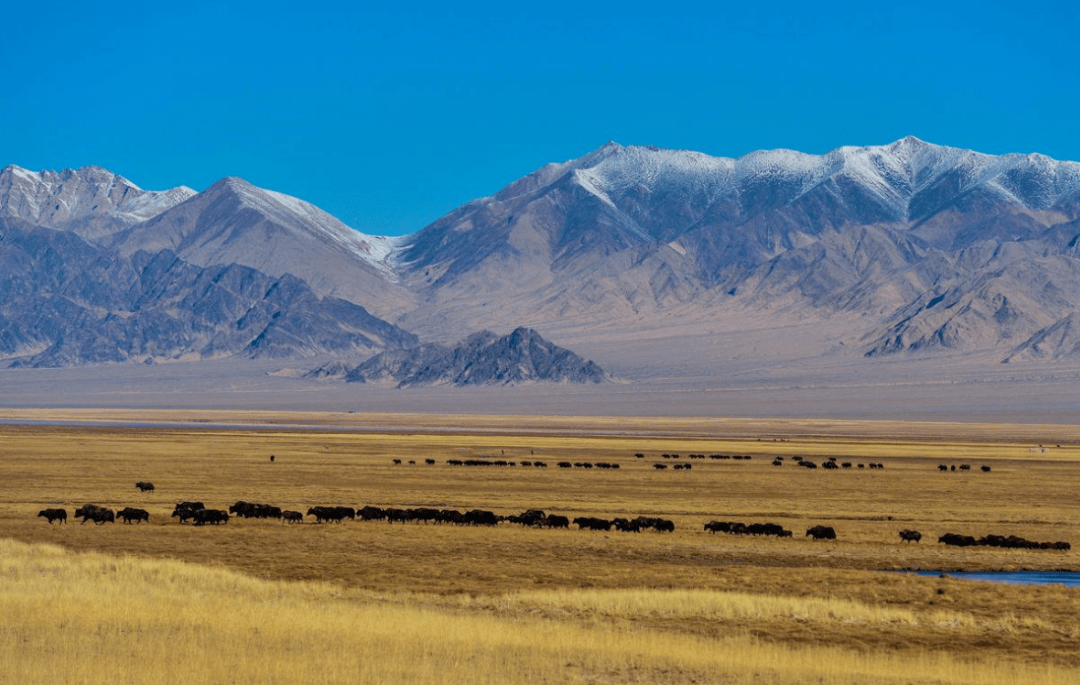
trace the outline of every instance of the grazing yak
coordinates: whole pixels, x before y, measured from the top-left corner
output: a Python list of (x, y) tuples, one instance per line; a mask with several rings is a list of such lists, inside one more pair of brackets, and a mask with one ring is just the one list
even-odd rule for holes
[(93, 520), (95, 524), (100, 525), (106, 522), (115, 522), (115, 517), (114, 512), (110, 509), (92, 504), (87, 504), (82, 507), (75, 510), (75, 516), (83, 519), (81, 523), (82, 524), (89, 520)]
[(229, 513), (242, 518), (281, 518), (282, 512), (281, 508), (273, 505), (239, 501), (229, 507)]
[(546, 517), (546, 527), (551, 528), (564, 528), (568, 529), (570, 522), (568, 517), (560, 515), (550, 515)]
[(98, 525), (108, 522), (115, 522), (115, 514), (111, 509), (105, 508), (98, 508), (87, 517), (84, 518), (82, 523), (85, 523), (88, 518), (93, 520)]
[(466, 525), (474, 525), (497, 526), (499, 522), (499, 517), (490, 511), (474, 509), (465, 513), (463, 517), (463, 523)]
[(407, 520), (426, 523), (435, 521), (439, 514), (439, 510), (434, 508), (424, 507), (419, 507), (406, 510)]
[(384, 510), (378, 507), (370, 506), (365, 506), (356, 510), (356, 512), (364, 521), (373, 520), (381, 520), (386, 517)]
[(155, 486), (150, 482), (143, 481), (135, 482), (135, 486), (143, 492), (152, 492), (155, 490)]
[(673, 522), (669, 520), (657, 517), (651, 517), (639, 516), (629, 523), (637, 525), (639, 529), (651, 528), (658, 532), (673, 532), (675, 527)]
[(765, 523), (752, 523), (747, 528), (750, 535), (775, 536), (780, 537), (785, 530), (779, 524)]
[(913, 541), (917, 543), (920, 542), (922, 536), (920, 532), (915, 530), (908, 530), (907, 529), (899, 531), (899, 535), (903, 543), (904, 542)]
[(792, 532), (777, 524), (767, 523), (754, 523), (749, 525), (739, 522), (730, 522), (712, 521), (705, 524), (703, 529), (712, 533), (720, 532), (743, 535), (755, 535), (783, 537), (792, 537)]
[(536, 509), (529, 509), (518, 515), (513, 515), (506, 517), (507, 521), (527, 527), (541, 527), (545, 525), (546, 521), (546, 515), (544, 511)]
[(946, 533), (938, 538), (939, 544), (944, 544), (954, 546), (959, 546), (964, 547), (976, 545), (976, 539), (972, 536), (968, 536), (951, 533)]
[(992, 534), (976, 539), (976, 537), (949, 533), (939, 537), (939, 543), (948, 545), (965, 547), (970, 546), (980, 546), (1013, 549), (1034, 549), (1044, 550), (1049, 549), (1067, 551), (1071, 549), (1071, 545), (1067, 542), (1037, 542), (1013, 535), (1005, 536)]
[(307, 511), (307, 515), (316, 517), (316, 523), (331, 522), (335, 522), (340, 523), (347, 515), (347, 508), (343, 507), (329, 506), (313, 506)]
[(825, 539), (830, 540), (836, 540), (836, 534), (834, 528), (821, 525), (817, 525), (810, 528), (806, 531), (806, 536), (810, 536), (817, 540)]
[(206, 524), (217, 525), (223, 523), (227, 523), (230, 517), (228, 512), (224, 510), (205, 509), (201, 509), (193, 513), (194, 526), (201, 526)]
[(133, 520), (137, 523), (144, 521), (149, 521), (149, 513), (145, 510), (137, 508), (127, 507), (116, 513), (118, 518), (124, 519), (125, 523), (130, 524)]
[(50, 509), (45, 509), (39, 512), (38, 517), (45, 517), (50, 525), (52, 524), (54, 520), (58, 520), (62, 523), (66, 524), (67, 516), (66, 510), (61, 508), (48, 508)]
[(675, 525), (673, 521), (664, 519), (660, 519), (653, 526), (654, 529), (659, 532), (674, 532), (675, 528)]
[(282, 512), (281, 517), (282, 521), (286, 523), (303, 523), (303, 514), (297, 511), (286, 510)]
[(640, 532), (640, 525), (635, 521), (631, 521), (622, 517), (619, 517), (612, 519), (612, 524), (618, 532)]
[(584, 529), (610, 531), (613, 522), (607, 520), (593, 517), (578, 517), (573, 520), (573, 523), (579, 527), (579, 529)]
[(202, 502), (182, 502), (175, 505), (174, 511), (171, 516), (179, 518), (181, 524), (194, 517), (195, 512), (205, 508)]
[(434, 520), (438, 524), (455, 524), (460, 525), (464, 523), (464, 514), (458, 510), (444, 509), (439, 511)]

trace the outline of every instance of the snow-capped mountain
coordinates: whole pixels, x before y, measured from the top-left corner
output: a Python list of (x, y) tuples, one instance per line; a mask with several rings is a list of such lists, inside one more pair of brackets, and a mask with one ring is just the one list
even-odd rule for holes
[[(81, 306), (79, 319), (90, 332), (104, 321), (135, 320), (133, 302), (156, 302), (151, 278), (129, 278), (131, 272), (171, 258), (191, 270), (190, 286), (240, 272), (253, 283), (288, 283), (297, 298), (258, 306), (252, 291), (240, 299), (270, 322), (307, 308), (337, 312), (346, 302), (432, 342), (459, 340), (481, 329), (508, 331), (522, 325), (588, 344), (593, 357), (614, 345), (636, 345), (632, 364), (647, 363), (656, 331), (677, 330), (690, 337), (711, 330), (766, 331), (779, 317), (820, 326), (822, 334), (798, 350), (809, 359), (840, 349), (873, 359), (948, 351), (979, 351), (1015, 362), (1076, 356), (1074, 317), (1080, 306), (1080, 165), (1035, 154), (990, 155), (928, 143), (909, 137), (884, 146), (842, 147), (820, 156), (785, 150), (758, 151), (733, 160), (695, 152), (607, 144), (579, 158), (545, 166), (490, 196), (471, 201), (411, 235), (389, 239), (360, 234), (311, 204), (228, 177), (199, 193), (183, 187), (155, 194), (100, 168), (35, 173), (11, 166), (0, 171), (0, 251), (7, 240), (3, 292), (10, 298), (32, 298), (41, 284), (34, 270), (55, 268), (59, 254), (98, 265), (79, 278), (119, 279), (135, 291), (100, 301), (85, 295), (94, 289), (54, 283), (45, 312)], [(33, 319), (25, 309), (11, 310), (0, 340), (8, 360), (38, 356), (62, 335), (61, 317)], [(408, 333), (371, 334), (361, 345), (332, 333), (320, 343), (294, 341), (276, 348), (286, 354), (401, 348)], [(186, 298), (173, 290), (170, 317), (207, 306), (212, 288)], [(320, 314), (294, 330), (316, 338), (331, 316)], [(59, 233), (83, 240), (45, 255), (25, 246), (60, 244)], [(768, 343), (740, 354), (790, 354)], [(206, 337), (197, 336), (200, 354), (210, 354)], [(78, 352), (49, 358), (80, 359)]]
[[(1051, 267), (1043, 261), (1067, 250), (1080, 231), (1080, 163), (1055, 161), (1040, 155), (991, 155), (934, 145), (909, 137), (886, 146), (843, 147), (819, 157), (786, 150), (760, 151), (735, 159), (709, 157), (700, 153), (608, 144), (577, 160), (544, 168), (493, 195), (465, 205), (404, 241), (400, 258), (406, 280), (423, 294), (419, 307), (401, 320), (411, 329), (433, 333), (451, 319), (475, 328), (494, 325), (500, 314), (490, 305), (483, 310), (462, 299), (464, 291), (513, 313), (514, 319), (546, 330), (642, 319), (680, 310), (690, 317), (721, 318), (732, 309), (786, 309), (821, 315), (849, 312), (871, 315), (874, 322), (856, 342), (872, 354), (938, 346), (983, 348), (1016, 343), (1037, 328), (1066, 315), (1075, 302), (1076, 263), (1072, 256)], [(964, 294), (978, 305), (950, 310), (950, 322), (935, 324), (929, 309), (918, 306), (947, 291)], [(1026, 307), (1018, 317), (993, 316), (1001, 288)], [(966, 332), (961, 334), (934, 333), (943, 326)]]
[(96, 239), (151, 218), (195, 195), (196, 191), (183, 185), (166, 191), (145, 191), (123, 177), (98, 167), (89, 166), (74, 170), (32, 172), (13, 165), (0, 169), (0, 216), (20, 220), (33, 225), (69, 230), (89, 239)]
[(127, 256), (139, 251), (171, 250), (187, 262), (202, 266), (237, 264), (248, 266), (275, 277), (289, 273), (305, 281), (316, 293), (351, 300), (384, 317), (409, 307), (410, 295), (396, 283), (397, 277), (388, 260), (397, 242), (393, 239), (365, 235), (346, 226), (331, 215), (304, 201), (279, 193), (258, 188), (238, 178), (228, 177), (220, 180), (204, 191), (146, 221), (111, 236), (107, 244)]

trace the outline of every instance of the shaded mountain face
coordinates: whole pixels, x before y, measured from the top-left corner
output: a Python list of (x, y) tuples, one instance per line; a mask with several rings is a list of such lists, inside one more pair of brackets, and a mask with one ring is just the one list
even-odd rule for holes
[(1080, 313), (1075, 312), (1040, 330), (1012, 350), (1004, 359), (1004, 363), (1034, 360), (1056, 360), (1080, 357)]
[(610, 380), (599, 366), (545, 340), (536, 332), (527, 328), (519, 328), (502, 337), (484, 330), (455, 345), (426, 344), (410, 349), (385, 351), (358, 365), (351, 366), (336, 361), (308, 372), (308, 377), (319, 378), (336, 377), (352, 382), (382, 381), (396, 383), (398, 387), (421, 385), (504, 385), (537, 382), (576, 383), (602, 383)]
[(172, 251), (138, 252), (128, 257), (86, 241), (70, 232), (32, 226), (10, 220), (0, 220), (0, 359), (12, 366), (51, 367), (114, 362), (189, 360), (238, 355), (252, 358), (302, 357), (329, 352), (367, 356), (385, 348), (416, 345), (417, 337), (369, 314), (364, 308), (342, 299), (319, 296), (301, 280), (289, 275), (276, 278), (237, 264), (203, 268), (185, 262)]

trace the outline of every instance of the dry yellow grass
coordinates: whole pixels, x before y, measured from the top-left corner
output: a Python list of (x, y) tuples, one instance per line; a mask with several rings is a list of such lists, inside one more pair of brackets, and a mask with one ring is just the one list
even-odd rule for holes
[[(193, 566), (173, 561), (140, 559), (91, 553), (76, 555), (51, 546), (0, 541), (0, 611), (0, 659), (5, 683), (289, 683), (564, 683), (579, 682), (900, 683), (923, 682), (970, 684), (996, 682), (1053, 684), (1074, 682), (1071, 668), (1011, 661), (987, 663), (940, 653), (868, 653), (828, 646), (805, 648), (768, 644), (746, 637), (710, 639), (675, 631), (640, 627), (641, 615), (717, 620), (753, 612), (781, 618), (891, 623), (911, 620), (901, 612), (883, 612), (851, 603), (779, 598), (768, 600), (730, 593), (645, 591), (528, 593), (499, 599), (459, 601), (456, 606), (434, 605), (407, 595), (383, 596), (347, 590), (331, 584), (259, 581), (227, 570)], [(936, 620), (966, 624), (970, 618), (940, 611)], [(605, 620), (583, 621), (578, 612), (600, 613)]]
[[(0, 537), (118, 555), (178, 559), (241, 572), (273, 593), (320, 592), (311, 607), (337, 598), (352, 610), (392, 610), (407, 624), (432, 617), (422, 650), (375, 639), (405, 664), (425, 662), (428, 653), (446, 656), (434, 670), (458, 673), (441, 680), (415, 672), (413, 682), (457, 682), (469, 673), (492, 673), (490, 682), (726, 682), (894, 682), (1002, 682), (1049, 682), (1080, 664), (1080, 592), (1059, 587), (1016, 587), (883, 573), (882, 569), (1080, 569), (1080, 552), (948, 548), (933, 542), (943, 532), (1017, 534), (1031, 539), (1080, 541), (1080, 450), (1068, 430), (1058, 427), (956, 427), (782, 422), (720, 425), (709, 435), (710, 422), (602, 420), (430, 417), (348, 417), (348, 426), (378, 425), (378, 430), (297, 429), (331, 423), (336, 417), (198, 415), (185, 426), (0, 426)], [(505, 523), (493, 529), (355, 522), (322, 526), (243, 520), (200, 530), (168, 517), (175, 502), (194, 498), (220, 509), (241, 498), (304, 511), (316, 504), (485, 508), (505, 515), (536, 507), (570, 516), (662, 515), (677, 522), (674, 535), (521, 529)], [(72, 508), (91, 501), (112, 507), (139, 506), (152, 512), (149, 525), (49, 525), (35, 515), (46, 506)], [(358, 672), (349, 648), (313, 627), (336, 648), (312, 653), (327, 664), (301, 669), (334, 682), (409, 682), (408, 673)], [(474, 651), (439, 634), (474, 635), (461, 621), (482, 621), (486, 630), (538, 640), (553, 631), (561, 635), (535, 664), (504, 641)], [(289, 648), (284, 633), (264, 657), (250, 638), (208, 661), (227, 672), (309, 650)], [(795, 531), (794, 540), (709, 535), (700, 528), (709, 519), (777, 522)], [(885, 463), (886, 469), (826, 471), (769, 466), (772, 455)], [(651, 469), (661, 453), (748, 454), (751, 461), (694, 460), (692, 472)], [(515, 461), (544, 459), (548, 469), (449, 467), (444, 461), (484, 454)], [(110, 650), (165, 665), (175, 653), (162, 646), (160, 657), (130, 646), (124, 633), (179, 629), (120, 627)], [(254, 616), (274, 604), (243, 593), (245, 605), (220, 605), (220, 616)], [(636, 635), (681, 657), (633, 659)], [(836, 526), (839, 541), (811, 542), (800, 534), (816, 522)], [(555, 469), (563, 461), (619, 462), (620, 470)], [(926, 536), (920, 545), (901, 544), (898, 529), (917, 528)], [(974, 464), (975, 472), (938, 474), (937, 463)], [(208, 626), (196, 651), (222, 639)], [(47, 620), (34, 629), (45, 643), (55, 639)], [(251, 681), (276, 682), (277, 675), (249, 670)], [(134, 481), (152, 480), (158, 490), (140, 494)], [(291, 425), (268, 428), (240, 427), (260, 420)], [(88, 643), (71, 662), (95, 658)], [(52, 587), (25, 605), (45, 604)], [(379, 613), (375, 623), (393, 625), (394, 616)], [(191, 673), (195, 682), (216, 682), (211, 675)], [(79, 681), (78, 670), (56, 680)], [(182, 612), (162, 596), (169, 614)]]

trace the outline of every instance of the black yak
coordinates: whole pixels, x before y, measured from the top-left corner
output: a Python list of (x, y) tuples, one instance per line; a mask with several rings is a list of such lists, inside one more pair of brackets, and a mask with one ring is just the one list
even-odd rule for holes
[(220, 523), (227, 523), (229, 519), (229, 512), (223, 510), (205, 509), (201, 509), (194, 512), (193, 519), (195, 526), (201, 526), (207, 524), (217, 525)]
[(574, 525), (578, 525), (579, 529), (584, 529), (610, 531), (613, 522), (607, 520), (593, 517), (578, 517), (573, 520)]
[(551, 528), (568, 528), (570, 523), (568, 517), (560, 515), (550, 515), (546, 517), (545, 522), (546, 527)]
[(836, 540), (836, 534), (834, 528), (821, 525), (817, 525), (810, 528), (806, 531), (806, 536), (810, 536), (817, 540), (825, 539), (832, 540)]
[(130, 524), (133, 520), (137, 523), (144, 521), (149, 521), (149, 514), (146, 510), (127, 507), (117, 512), (117, 517), (124, 519), (125, 523)]
[(93, 520), (98, 525), (108, 522), (115, 522), (115, 517), (114, 512), (110, 509), (98, 506), (94, 504), (87, 504), (82, 507), (75, 510), (75, 516), (83, 518), (82, 524), (89, 520)]
[(67, 516), (66, 510), (61, 508), (48, 508), (50, 509), (45, 509), (39, 512), (38, 517), (45, 517), (50, 525), (56, 520), (66, 524)]

